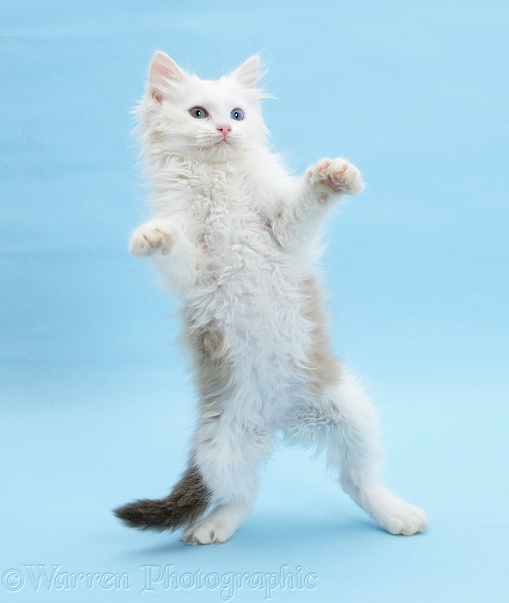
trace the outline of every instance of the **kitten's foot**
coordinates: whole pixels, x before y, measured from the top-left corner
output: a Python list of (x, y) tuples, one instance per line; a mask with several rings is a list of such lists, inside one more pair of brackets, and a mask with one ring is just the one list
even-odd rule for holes
[(378, 522), (380, 526), (390, 533), (396, 535), (412, 535), (425, 531), (427, 527), (427, 516), (424, 510), (416, 506), (392, 496), (378, 507), (373, 514), (374, 519)]
[(425, 512), (418, 507), (406, 503), (405, 507), (394, 511), (379, 524), (390, 533), (394, 535), (413, 535), (425, 531), (427, 527), (427, 517)]
[(236, 531), (247, 515), (251, 507), (250, 505), (234, 504), (221, 504), (212, 513), (203, 519), (191, 524), (185, 532), (183, 538), (186, 543), (194, 545), (199, 544), (217, 544), (222, 543), (229, 539)]
[(132, 235), (129, 248), (131, 253), (137, 257), (142, 257), (151, 253), (157, 249), (161, 249), (163, 254), (167, 254), (174, 239), (172, 230), (168, 223), (164, 221), (157, 221), (144, 224), (137, 228)]
[(219, 544), (224, 542), (230, 538), (235, 531), (218, 521), (215, 521), (211, 518), (206, 518), (191, 525), (184, 533), (183, 539), (186, 543), (191, 545), (204, 544)]
[(354, 195), (359, 194), (365, 187), (359, 170), (352, 164), (346, 160), (341, 158), (331, 159), (323, 158), (307, 170), (306, 176), (310, 185), (323, 192), (319, 200), (324, 203), (328, 198), (327, 193), (344, 193)]

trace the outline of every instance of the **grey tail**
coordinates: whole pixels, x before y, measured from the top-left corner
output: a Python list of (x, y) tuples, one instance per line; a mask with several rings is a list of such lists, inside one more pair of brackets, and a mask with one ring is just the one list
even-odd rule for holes
[(168, 496), (164, 498), (151, 500), (150, 499), (140, 500), (122, 506), (114, 510), (114, 514), (128, 526), (144, 530), (174, 530), (190, 523), (204, 514), (211, 501), (211, 493), (205, 483), (198, 469), (194, 466), (190, 466)]

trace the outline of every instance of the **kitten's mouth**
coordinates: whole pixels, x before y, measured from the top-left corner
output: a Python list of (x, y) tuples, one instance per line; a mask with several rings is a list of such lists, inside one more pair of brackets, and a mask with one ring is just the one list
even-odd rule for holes
[(223, 147), (224, 146), (229, 146), (231, 143), (229, 139), (225, 137), (223, 137), (215, 143), (215, 146)]
[(219, 147), (230, 146), (232, 142), (229, 133), (224, 133), (217, 137), (217, 138), (214, 142), (214, 146)]

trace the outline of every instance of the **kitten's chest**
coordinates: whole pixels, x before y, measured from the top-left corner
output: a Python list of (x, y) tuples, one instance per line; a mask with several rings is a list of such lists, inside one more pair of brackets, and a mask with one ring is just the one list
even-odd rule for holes
[(257, 257), (263, 262), (273, 256), (273, 242), (263, 215), (256, 209), (256, 196), (242, 186), (241, 182), (230, 182), (223, 177), (215, 180), (202, 187), (198, 194), (192, 211), (195, 228), (195, 241), (205, 256), (211, 260), (222, 261), (225, 265), (233, 266), (243, 259), (244, 263)]
[(192, 236), (199, 252), (200, 281), (205, 286), (205, 290), (236, 302), (242, 299), (249, 306), (254, 303), (263, 290), (267, 295), (276, 267), (280, 262), (279, 251), (270, 234), (265, 218), (256, 207), (256, 195), (246, 189), (242, 182), (230, 181), (224, 177), (219, 177), (201, 187), (196, 193), (194, 202), (190, 210), (190, 220)]

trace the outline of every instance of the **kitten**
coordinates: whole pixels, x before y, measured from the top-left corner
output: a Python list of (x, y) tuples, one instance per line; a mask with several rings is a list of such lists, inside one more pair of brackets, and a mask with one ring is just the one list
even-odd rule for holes
[(259, 484), (261, 466), (271, 455), (279, 432), (287, 442), (324, 451), (329, 466), (337, 475), (344, 491), (389, 533), (410, 535), (426, 529), (426, 515), (422, 510), (395, 497), (378, 479), (379, 427), (376, 412), (356, 381), (332, 353), (315, 263), (319, 256), (317, 242), (322, 224), (344, 194), (358, 195), (364, 187), (359, 170), (345, 159), (322, 159), (307, 169), (302, 179), (290, 177), (267, 145), (268, 134), (259, 108), (265, 93), (258, 87), (259, 59), (254, 55), (229, 75), (212, 82), (184, 72), (168, 55), (157, 51), (150, 66), (146, 94), (138, 109), (142, 156), (151, 189), (152, 219), (135, 230), (129, 248), (136, 257), (150, 257), (160, 270), (169, 288), (181, 299), (185, 342), (193, 358), (199, 401), (199, 416), (186, 471), (166, 499), (140, 500), (117, 509), (114, 513), (132, 527), (161, 530), (184, 527), (184, 541), (190, 544), (223, 543), (233, 534), (253, 508)]

